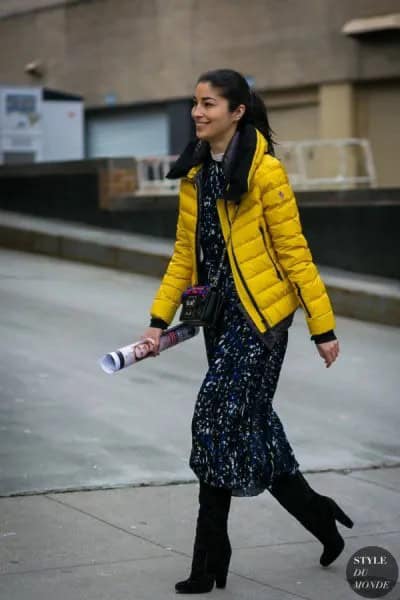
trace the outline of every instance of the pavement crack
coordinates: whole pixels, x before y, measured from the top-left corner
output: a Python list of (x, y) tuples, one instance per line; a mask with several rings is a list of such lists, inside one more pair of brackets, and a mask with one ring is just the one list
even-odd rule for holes
[[(288, 546), (293, 546), (301, 544), (319, 544), (320, 542), (316, 539), (304, 540), (296, 540), (292, 541), (266, 544), (259, 544), (246, 546), (244, 545), (232, 545), (233, 550), (249, 550), (267, 548), (281, 547)], [(360, 537), (382, 535), (392, 535), (399, 534), (400, 530), (392, 530), (388, 531), (370, 532), (351, 534), (345, 534), (342, 530), (341, 533), (342, 537), (346, 540), (355, 539)]]
[(368, 483), (369, 484), (392, 491), (396, 492), (396, 493), (400, 494), (400, 489), (391, 486), (384, 483), (377, 482), (372, 480), (366, 479), (350, 473), (348, 476), (356, 480)]
[[(140, 539), (145, 542), (162, 549), (165, 550), (165, 546), (146, 537), (146, 536), (133, 532), (122, 527), (109, 522), (108, 521), (89, 512), (79, 508), (64, 501), (45, 495), (46, 498), (51, 501), (62, 505), (91, 518), (112, 528), (127, 534), (133, 537)], [(170, 552), (180, 553), (180, 552), (173, 550)]]
[[(192, 485), (198, 485), (198, 479), (192, 478), (190, 479), (178, 479), (150, 481), (144, 482), (109, 484), (72, 486), (65, 486), (60, 489), (50, 488), (27, 490), (21, 490), (16, 492), (0, 493), (0, 498), (54, 494), (62, 494), (89, 491), (102, 491), (118, 489), (152, 487)], [(322, 475), (332, 473), (352, 477), (356, 480), (357, 476), (352, 472), (362, 471), (388, 469), (395, 469), (400, 467), (400, 461), (392, 464), (378, 463), (380, 464), (370, 464), (363, 467), (347, 467), (335, 468), (313, 469), (304, 469), (302, 474), (309, 475)], [(383, 488), (386, 486), (378, 483), (375, 484)], [(365, 479), (360, 480), (374, 483)], [(393, 491), (397, 491), (391, 488), (387, 488)]]
[[(76, 569), (85, 567), (108, 566), (129, 563), (140, 561), (154, 560), (155, 556), (148, 556), (146, 557), (141, 557), (128, 559), (124, 559), (112, 561), (94, 561), (81, 563), (60, 565), (35, 569), (18, 570), (0, 573), (0, 577), (16, 575), (20, 576), (21, 575), (33, 574), (45, 572), (61, 571), (65, 570)], [(163, 555), (157, 556), (157, 558), (171, 558), (171, 553)]]

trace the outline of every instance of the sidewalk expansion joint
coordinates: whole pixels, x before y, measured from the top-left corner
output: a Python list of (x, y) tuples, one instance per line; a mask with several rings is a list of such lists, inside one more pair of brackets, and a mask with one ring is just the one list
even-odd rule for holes
[[(52, 497), (46, 495), (45, 497), (50, 501), (54, 502), (89, 517), (94, 520), (133, 537), (141, 540), (151, 545), (164, 550), (167, 548), (164, 545), (146, 537), (125, 528), (109, 522), (106, 520), (91, 513), (68, 503)], [(172, 553), (179, 554), (188, 555), (175, 550), (171, 550)]]
[(84, 563), (70, 564), (32, 569), (17, 571), (0, 572), (0, 578), (5, 576), (34, 574), (43, 572), (62, 571), (67, 571), (73, 569), (102, 566), (107, 566), (130, 563), (141, 561), (145, 561), (164, 558), (171, 558), (171, 553), (165, 555), (142, 557), (128, 559), (124, 559), (112, 561), (92, 561), (88, 563)]
[[(91, 513), (68, 503), (52, 497), (45, 495), (47, 499), (89, 517), (94, 520), (110, 527), (116, 530), (124, 533), (129, 535), (134, 538), (139, 539), (151, 545), (163, 550), (166, 550), (166, 546), (153, 540), (149, 538), (144, 535), (141, 535), (125, 528), (114, 524)], [(170, 555), (175, 555), (180, 556), (191, 559), (191, 556), (186, 553), (175, 548), (171, 548)]]
[(373, 485), (377, 487), (381, 488), (398, 493), (399, 494), (400, 493), (400, 489), (396, 488), (385, 483), (381, 483), (376, 481), (371, 480), (362, 478), (363, 477), (356, 477), (358, 476), (351, 473), (348, 475), (353, 479)]
[[(31, 490), (14, 492), (7, 494), (0, 494), (0, 498), (5, 497), (12, 497), (38, 495), (73, 493), (78, 492), (104, 491), (108, 490), (134, 488), (171, 486), (188, 485), (198, 484), (198, 478), (184, 480), (156, 481), (137, 483), (132, 483), (118, 484), (114, 485), (110, 484), (87, 486), (68, 487), (61, 489), (54, 489), (54, 488), (39, 490)], [(366, 471), (376, 469), (381, 469), (400, 468), (400, 461), (390, 463), (381, 463), (362, 466), (356, 466), (336, 468), (312, 469), (306, 469), (301, 472), (308, 475), (333, 473), (345, 475), (349, 475), (355, 471)]]
[[(291, 541), (285, 542), (277, 542), (266, 544), (259, 544), (246, 546), (242, 545), (238, 546), (239, 545), (232, 544), (232, 550), (251, 550), (260, 548), (269, 548), (287, 546), (293, 546), (303, 544), (320, 544), (320, 542), (316, 539), (298, 540)], [(392, 535), (399, 534), (400, 530), (391, 530), (389, 531), (380, 531), (354, 533), (350, 534), (345, 534), (342, 530), (341, 533), (342, 537), (347, 540), (360, 538), (361, 537), (381, 535)]]

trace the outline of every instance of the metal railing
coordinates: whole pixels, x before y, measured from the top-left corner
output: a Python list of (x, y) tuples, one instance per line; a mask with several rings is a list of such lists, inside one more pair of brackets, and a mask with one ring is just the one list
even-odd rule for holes
[[(369, 140), (358, 138), (346, 138), (344, 139), (288, 141), (280, 143), (276, 146), (276, 153), (285, 166), (292, 186), (298, 190), (309, 190), (333, 188), (360, 187), (376, 187), (376, 172)], [(178, 157), (176, 155), (145, 157), (137, 159), (138, 179), (138, 187), (137, 194), (144, 195), (174, 194), (178, 192), (179, 186), (179, 180), (168, 180), (164, 177)]]
[(173, 194), (178, 192), (179, 186), (179, 180), (171, 180), (165, 179), (165, 176), (170, 169), (173, 163), (177, 160), (178, 156), (174, 155), (166, 155), (164, 156), (145, 157), (137, 159), (138, 188), (137, 193), (142, 195), (167, 194)]
[(342, 138), (340, 139), (292, 141), (281, 142), (276, 148), (278, 156), (286, 167), (290, 181), (294, 188), (299, 190), (356, 187), (376, 187), (376, 172), (370, 143), (367, 139), (357, 138)]

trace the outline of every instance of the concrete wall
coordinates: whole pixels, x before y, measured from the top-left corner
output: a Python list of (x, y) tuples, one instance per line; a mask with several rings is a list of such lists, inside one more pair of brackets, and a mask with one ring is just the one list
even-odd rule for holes
[[(118, 105), (135, 107), (137, 103), (185, 99), (191, 96), (196, 78), (203, 70), (220, 66), (232, 67), (255, 78), (255, 87), (265, 94), (277, 140), (357, 136), (367, 137), (371, 140), (381, 186), (400, 185), (400, 176), (396, 156), (400, 155), (400, 138), (393, 125), (400, 117), (400, 37), (386, 32), (360, 38), (349, 38), (341, 33), (342, 26), (351, 19), (399, 11), (398, 0), (309, 0), (302, 2), (295, 0), (201, 0), (34, 0), (4, 0), (0, 4), (0, 83), (42, 85), (83, 95), (88, 108), (104, 106), (106, 94), (114, 94)], [(25, 64), (35, 59), (42, 60), (45, 70), (43, 79), (34, 79), (24, 71)], [(182, 148), (182, 132), (176, 128), (171, 134), (171, 147), (174, 154)], [(357, 162), (355, 158), (350, 170), (357, 172)], [(185, 118), (183, 124), (185, 132), (191, 129)]]
[[(380, 187), (391, 187), (400, 185), (400, 172), (398, 168), (398, 157), (400, 153), (400, 79), (384, 80), (357, 83), (347, 82), (326, 83), (319, 86), (287, 91), (272, 91), (263, 94), (267, 105), (271, 123), (278, 141), (310, 139), (323, 139), (357, 137), (368, 139), (371, 144), (377, 175), (377, 182)], [(315, 165), (314, 176), (325, 176), (334, 175), (336, 170), (336, 154), (328, 153), (324, 158)], [(348, 153), (349, 160), (348, 169), (349, 175), (365, 175), (364, 164), (360, 163), (358, 151)]]
[[(133, 166), (128, 159), (108, 160), (98, 160), (53, 164), (7, 167), (0, 167), (0, 208), (11, 211), (84, 223), (133, 232), (174, 238), (176, 229), (178, 201), (177, 196), (139, 197), (132, 195), (134, 184)], [(400, 278), (400, 237), (397, 232), (400, 219), (400, 189), (372, 190), (363, 190), (315, 192), (296, 192), (303, 228), (317, 262), (328, 266), (341, 268), (357, 272), (396, 278)]]
[(0, 206), (5, 209), (55, 217), (63, 215), (63, 211), (77, 219), (98, 210), (107, 210), (121, 199), (134, 194), (137, 189), (137, 171), (136, 160), (129, 158), (100, 158), (88, 160), (28, 164), (26, 165), (0, 165)]
[[(45, 85), (82, 94), (90, 105), (102, 104), (105, 93), (115, 92), (119, 103), (187, 96), (191, 94), (195, 77), (203, 70), (218, 66), (232, 67), (254, 77), (258, 89), (276, 89), (347, 80), (363, 80), (398, 77), (400, 69), (400, 45), (390, 37), (384, 35), (372, 42), (350, 39), (341, 33), (342, 26), (350, 19), (398, 11), (398, 0), (310, 0), (306, 2), (273, 0), (202, 0), (86, 0), (58, 4), (47, 9), (6, 17), (7, 10), (0, 21), (0, 76), (3, 82), (27, 84), (31, 79), (23, 71), (24, 64), (35, 58), (43, 59), (46, 66)], [(30, 1), (26, 7), (47, 5)], [(13, 3), (7, 2), (10, 12)]]
[(317, 139), (319, 136), (319, 89), (316, 85), (307, 87), (299, 87), (295, 89), (285, 90), (270, 90), (261, 94), (266, 104), (271, 125), (275, 132), (278, 141), (288, 140)]
[(355, 128), (357, 136), (370, 139), (374, 154), (378, 177), (378, 184), (385, 187), (396, 186), (400, 180), (400, 171), (398, 167), (400, 152), (400, 81), (393, 81), (389, 82), (374, 82), (357, 85), (355, 94), (356, 110)]

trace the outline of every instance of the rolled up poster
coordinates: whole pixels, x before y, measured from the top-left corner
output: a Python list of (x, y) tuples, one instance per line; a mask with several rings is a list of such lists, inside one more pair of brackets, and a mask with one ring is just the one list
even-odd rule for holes
[[(153, 348), (153, 339), (147, 338), (120, 348), (115, 351), (105, 354), (99, 361), (102, 370), (108, 374), (112, 374), (138, 362), (150, 356)], [(191, 326), (183, 324), (179, 324), (163, 332), (160, 338), (160, 345), (159, 350), (161, 352), (189, 339), (190, 339), (199, 333), (199, 327)]]

